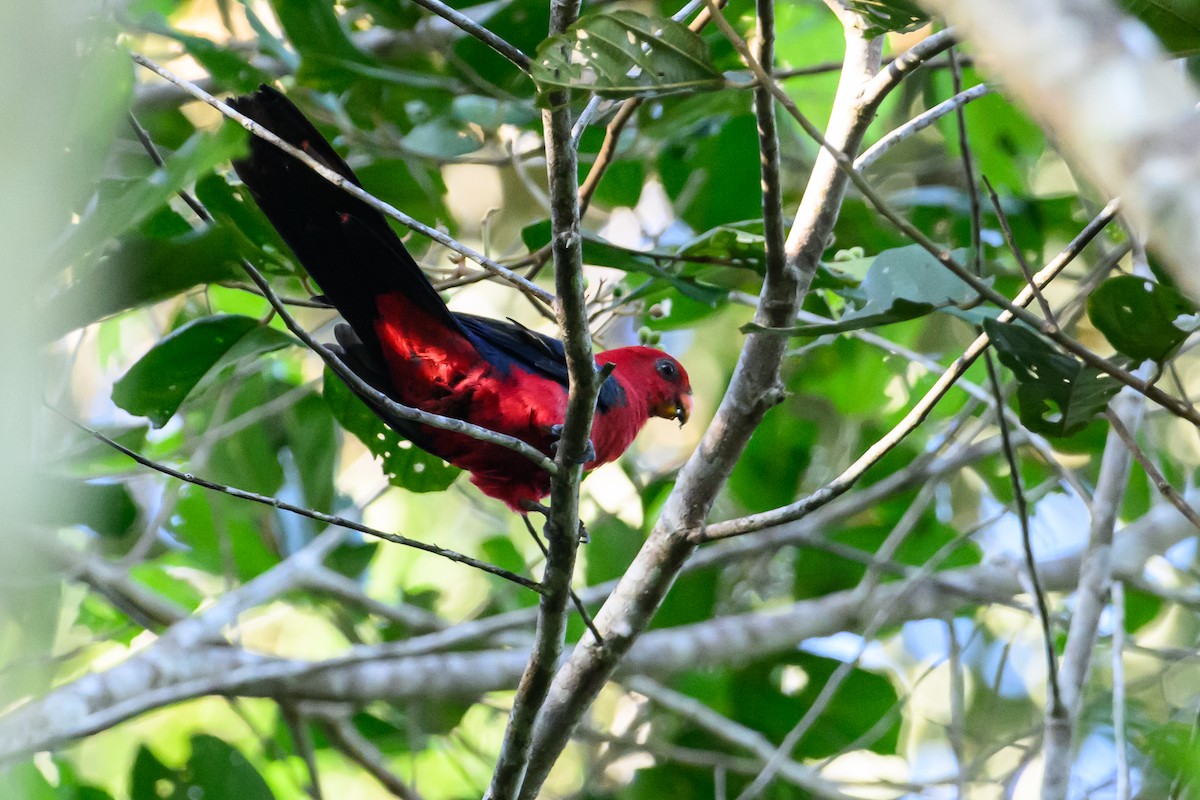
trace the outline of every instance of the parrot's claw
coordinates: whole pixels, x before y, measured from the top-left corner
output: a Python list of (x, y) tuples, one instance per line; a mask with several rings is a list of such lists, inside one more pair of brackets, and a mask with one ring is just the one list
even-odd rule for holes
[[(526, 525), (535, 540), (541, 542), (528, 518), (527, 513), (539, 513), (547, 517), (549, 517), (551, 511), (550, 507), (532, 500), (525, 500), (520, 504), (526, 513), (522, 515)], [(586, 544), (590, 542), (590, 538), (584, 522), (580, 519), (578, 522), (578, 540), (580, 544)]]
[[(589, 437), (582, 458), (574, 462), (578, 464), (585, 464), (596, 460), (597, 456), (594, 444)], [(563, 425), (559, 424), (555, 424), (550, 427), (549, 431), (554, 440), (549, 447), (552, 454), (556, 454), (563, 431)]]

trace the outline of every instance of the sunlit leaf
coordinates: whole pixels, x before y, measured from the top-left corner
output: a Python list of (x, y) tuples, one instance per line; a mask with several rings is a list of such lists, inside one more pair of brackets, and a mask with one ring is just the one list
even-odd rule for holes
[(624, 97), (715, 89), (723, 85), (723, 78), (712, 64), (707, 46), (701, 38), (683, 25), (667, 18), (654, 18), (632, 11), (622, 10), (586, 16), (571, 26), (565, 33), (550, 37), (540, 46), (534, 59), (532, 72), (534, 79), (543, 89), (555, 87), (590, 91), (606, 97)]
[(930, 17), (914, 0), (848, 0), (847, 4), (850, 8), (863, 16), (867, 23), (865, 31), (868, 37), (872, 37), (887, 33), (912, 31), (929, 23)]
[[(752, 324), (744, 326), (744, 331), (758, 331), (797, 336), (815, 336), (873, 327), (916, 318), (941, 309), (953, 308), (974, 298), (976, 293), (968, 285), (938, 262), (931, 254), (919, 245), (884, 251), (874, 258), (861, 285), (865, 300), (862, 306), (846, 312), (835, 322), (824, 324), (810, 324), (774, 329)], [(951, 255), (961, 262), (965, 255), (965, 250), (956, 250)]]
[(1171, 355), (1186, 338), (1200, 326), (1200, 309), (1174, 288), (1132, 275), (1121, 275), (1105, 281), (1088, 298), (1088, 315), (1095, 327), (1101, 331), (1117, 351), (1139, 362), (1149, 359), (1161, 362)]
[(263, 325), (256, 319), (232, 315), (219, 315), (195, 320), (174, 331), (158, 343), (113, 386), (113, 402), (133, 415), (148, 417), (156, 428), (164, 425), (188, 396), (209, 377), (241, 359), (257, 356), (287, 346), (295, 341), (284, 333)]
[(244, 277), (239, 262), (240, 252), (237, 237), (230, 229), (221, 227), (192, 231), (170, 238), (154, 238), (139, 234), (126, 235), (94, 265), (75, 271), (78, 276), (52, 298), (53, 334), (59, 335), (120, 312), (158, 301), (199, 285)]

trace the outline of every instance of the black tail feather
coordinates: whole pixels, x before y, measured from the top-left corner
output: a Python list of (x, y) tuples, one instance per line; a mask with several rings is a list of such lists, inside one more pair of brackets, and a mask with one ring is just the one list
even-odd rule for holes
[[(443, 319), (448, 326), (458, 328), (457, 322), (381, 213), (324, 178), (307, 166), (260, 137), (251, 135), (249, 156), (234, 161), (235, 170), (308, 273), (368, 347), (378, 353), (374, 322), (378, 316), (377, 299), (382, 293), (401, 292), (421, 308)], [(264, 84), (257, 92), (230, 101), (233, 107), (354, 184), (361, 185), (351, 169), (304, 115), (283, 94)]]

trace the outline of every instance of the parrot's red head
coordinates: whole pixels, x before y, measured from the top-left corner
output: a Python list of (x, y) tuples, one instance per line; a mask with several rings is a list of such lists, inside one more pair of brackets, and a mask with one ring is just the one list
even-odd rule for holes
[(596, 360), (600, 366), (610, 362), (615, 365), (614, 376), (626, 391), (635, 395), (640, 401), (645, 403), (648, 415), (678, 420), (681, 426), (688, 421), (692, 406), (692, 391), (686, 370), (675, 358), (659, 350), (642, 346), (633, 346), (606, 351), (597, 355)]

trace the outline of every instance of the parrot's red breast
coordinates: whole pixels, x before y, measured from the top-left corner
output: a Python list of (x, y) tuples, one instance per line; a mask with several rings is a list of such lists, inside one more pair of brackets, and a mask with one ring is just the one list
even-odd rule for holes
[[(368, 384), (402, 404), (465, 421), (524, 440), (549, 455), (566, 412), (567, 371), (562, 343), (512, 322), (451, 312), (379, 212), (325, 180), (305, 165), (259, 137), (250, 136), (250, 155), (234, 162), (235, 169), (273, 225), (348, 324), (335, 328), (340, 356)], [(653, 348), (634, 346), (597, 353), (597, 367), (612, 363), (615, 370), (602, 386), (591, 433), (596, 457), (585, 465), (586, 470), (620, 457), (652, 415), (687, 421), (691, 406), (691, 389), (686, 371), (673, 357)], [(389, 425), (423, 449), (469, 472), (472, 480), (483, 492), (522, 512), (549, 493), (550, 476), (513, 450), (394, 417), (374, 408)], [(278, 91), (266, 86), (230, 103), (244, 114), (356, 184), (356, 176), (300, 111)]]

